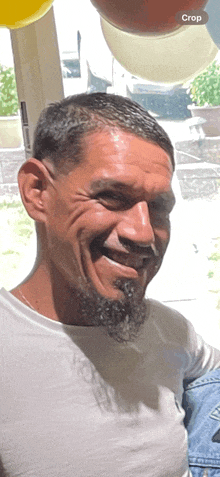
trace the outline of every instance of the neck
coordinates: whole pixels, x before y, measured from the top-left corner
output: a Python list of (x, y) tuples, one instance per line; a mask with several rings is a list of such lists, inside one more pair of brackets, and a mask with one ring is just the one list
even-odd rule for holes
[(68, 324), (86, 326), (90, 323), (82, 322), (82, 318), (80, 315), (80, 306), (77, 292), (74, 288), (69, 286), (62, 275), (60, 273), (54, 266), (42, 257), (37, 259), (37, 260), (32, 271), (25, 281), (10, 292), (27, 306), (28, 306), (44, 316), (53, 320)]

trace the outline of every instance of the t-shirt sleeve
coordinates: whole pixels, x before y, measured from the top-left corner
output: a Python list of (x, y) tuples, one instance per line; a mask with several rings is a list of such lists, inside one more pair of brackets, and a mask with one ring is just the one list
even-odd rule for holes
[(189, 322), (187, 323), (189, 332), (188, 335), (188, 346), (186, 351), (188, 356), (188, 364), (184, 374), (184, 379), (192, 378), (196, 378), (201, 376), (207, 372), (216, 369), (220, 368), (220, 350), (213, 347), (204, 341), (202, 337), (197, 334), (192, 324)]

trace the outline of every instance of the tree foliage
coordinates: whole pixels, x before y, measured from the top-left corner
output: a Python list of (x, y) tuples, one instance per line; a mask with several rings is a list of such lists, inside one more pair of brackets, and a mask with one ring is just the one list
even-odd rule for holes
[(197, 106), (220, 106), (220, 65), (215, 60), (204, 72), (199, 75), (191, 82), (190, 87), (190, 96), (193, 102), (195, 102)]
[(14, 68), (10, 67), (10, 69), (0, 65), (0, 116), (10, 116), (17, 115), (19, 107), (18, 100)]

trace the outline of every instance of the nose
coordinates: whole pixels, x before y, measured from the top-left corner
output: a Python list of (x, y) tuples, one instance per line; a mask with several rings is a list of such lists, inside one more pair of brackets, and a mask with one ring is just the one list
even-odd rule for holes
[(142, 246), (149, 246), (155, 243), (155, 239), (154, 232), (150, 221), (150, 217), (147, 203), (143, 201), (136, 204), (128, 210), (124, 211), (121, 220), (117, 226), (117, 233), (119, 238), (131, 241), (137, 245)]

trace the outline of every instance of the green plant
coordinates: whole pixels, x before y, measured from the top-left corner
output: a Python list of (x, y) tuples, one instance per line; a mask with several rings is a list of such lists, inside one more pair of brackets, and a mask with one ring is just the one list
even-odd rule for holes
[(213, 271), (209, 271), (207, 275), (209, 279), (210, 278), (213, 278), (214, 276), (214, 272)]
[(193, 102), (194, 102), (199, 106), (216, 106), (220, 105), (220, 65), (215, 60), (204, 72), (199, 75), (191, 82), (190, 87), (190, 96)]
[(208, 260), (216, 261), (220, 260), (220, 253), (216, 252), (214, 252), (214, 254), (213, 252), (209, 258), (208, 256)]
[(18, 100), (15, 77), (14, 68), (7, 68), (1, 65), (0, 66), (0, 116), (10, 116), (17, 115), (19, 106), (18, 104)]

